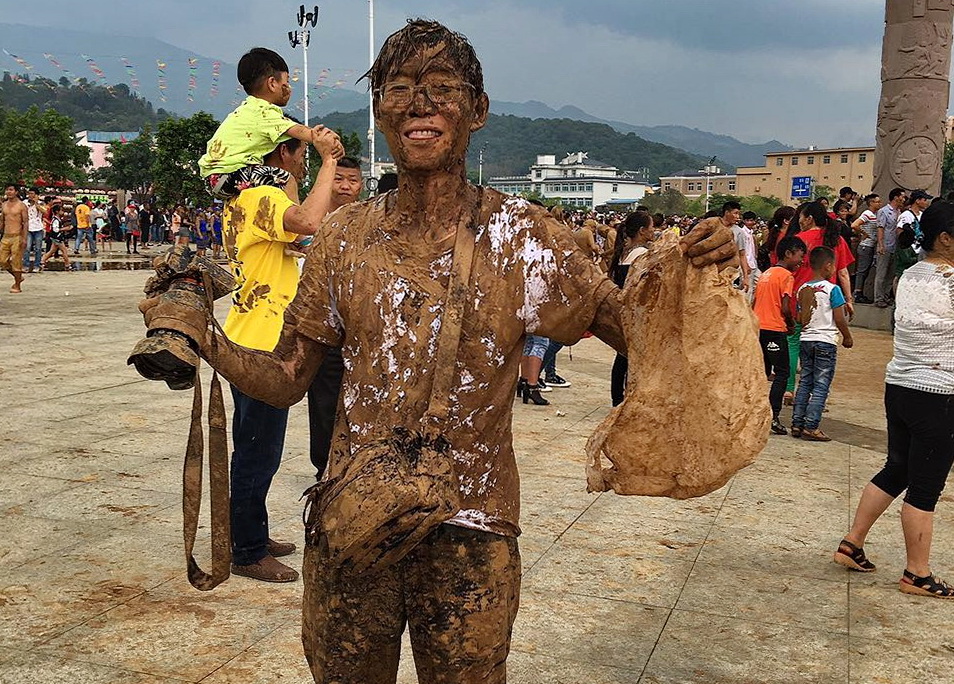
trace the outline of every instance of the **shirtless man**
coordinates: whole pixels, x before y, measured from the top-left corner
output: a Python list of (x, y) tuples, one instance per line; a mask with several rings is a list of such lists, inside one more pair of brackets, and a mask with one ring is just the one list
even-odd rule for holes
[[(448, 443), (462, 507), (390, 567), (362, 574), (334, 563), (325, 544), (306, 546), (303, 564), (303, 647), (316, 682), (391, 684), (396, 681), (402, 632), (408, 626), (419, 681), (505, 683), (511, 632), (519, 600), (519, 486), (511, 435), (512, 403), (525, 336), (533, 333), (573, 345), (588, 329), (622, 353), (627, 353), (620, 318), (620, 291), (575, 244), (567, 228), (527, 201), (470, 185), (466, 175), (466, 153), (471, 135), (485, 125), (489, 107), (480, 64), (467, 39), (435, 22), (415, 20), (388, 38), (369, 74), (376, 118), (398, 167), (398, 191), (344, 207), (325, 218), (308, 253), (297, 295), (287, 309), (279, 342), (272, 353), (226, 345), (210, 328), (208, 315), (166, 299), (142, 303), (147, 324), (172, 325), (199, 343), (202, 355), (242, 391), (275, 406), (289, 406), (303, 398), (328, 348), (341, 345), (345, 372), (326, 480), (341, 476), (356, 450), (392, 437), (398, 427), (420, 434), (433, 387), (438, 343), (457, 237), (473, 242), (473, 261), (462, 313), (462, 332), (448, 393), (449, 414), (436, 425)], [(686, 237), (685, 246), (695, 265), (737, 263), (730, 229), (706, 223)]]
[(27, 206), (19, 198), (17, 185), (10, 184), (5, 186), (4, 200), (0, 217), (0, 267), (9, 272), (14, 277), (14, 283), (10, 290), (11, 293), (20, 293), (22, 280), (23, 256), (26, 245), (29, 223)]

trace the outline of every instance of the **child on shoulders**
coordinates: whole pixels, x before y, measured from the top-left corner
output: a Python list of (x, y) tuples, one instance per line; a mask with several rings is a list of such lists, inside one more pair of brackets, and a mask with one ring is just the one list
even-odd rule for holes
[[(324, 126), (309, 128), (288, 118), (281, 109), (288, 104), (292, 94), (287, 63), (281, 56), (269, 49), (257, 47), (252, 49), (240, 59), (237, 70), (238, 79), (248, 96), (221, 124), (207, 145), (207, 151), (199, 160), (200, 172), (213, 196), (224, 199), (236, 196), (244, 189), (266, 185), (284, 189), (291, 176), (288, 171), (262, 164), (264, 157), (283, 141), (294, 138), (312, 145), (316, 136), (323, 133)], [(338, 159), (345, 154), (339, 140), (340, 153), (334, 156)]]

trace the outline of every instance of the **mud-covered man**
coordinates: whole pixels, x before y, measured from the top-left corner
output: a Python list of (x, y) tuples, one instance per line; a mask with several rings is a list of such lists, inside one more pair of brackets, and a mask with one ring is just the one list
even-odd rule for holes
[(12, 275), (14, 282), (10, 289), (10, 293), (20, 293), (21, 289), (24, 251), (27, 243), (29, 221), (27, 205), (19, 198), (17, 185), (9, 184), (4, 187), (4, 198), (0, 215), (0, 263), (0, 267)]
[[(512, 627), (517, 611), (521, 571), (517, 542), (519, 530), (519, 484), (511, 437), (512, 401), (525, 335), (538, 334), (572, 345), (588, 330), (625, 353), (617, 287), (575, 245), (567, 228), (524, 200), (477, 188), (467, 182), (465, 157), (471, 135), (485, 124), (489, 106), (479, 61), (467, 40), (436, 23), (416, 20), (388, 38), (369, 74), (377, 120), (398, 167), (399, 189), (362, 203), (348, 205), (326, 218), (309, 253), (297, 296), (287, 310), (279, 344), (272, 353), (227, 348), (199, 320), (188, 333), (200, 341), (203, 355), (244, 392), (279, 407), (302, 399), (328, 347), (342, 346), (345, 374), (326, 479), (341, 474), (353, 453), (401, 426), (418, 431), (431, 395), (437, 346), (458, 230), (474, 243), (474, 256), (447, 417), (441, 431), (450, 444), (461, 501), (461, 509), (390, 568), (362, 575), (333, 566), (323, 547), (307, 545), (304, 558), (303, 642), (316, 682), (390, 683), (396, 680), (402, 631), (408, 626), (418, 675), (421, 682), (504, 682)], [(731, 230), (706, 226), (686, 239), (694, 263), (736, 262)]]

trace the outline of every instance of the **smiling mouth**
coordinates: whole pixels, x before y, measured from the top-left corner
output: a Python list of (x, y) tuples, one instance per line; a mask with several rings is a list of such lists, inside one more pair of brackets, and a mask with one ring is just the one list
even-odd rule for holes
[(431, 130), (411, 130), (404, 135), (411, 140), (421, 140), (436, 139), (442, 135), (441, 131)]

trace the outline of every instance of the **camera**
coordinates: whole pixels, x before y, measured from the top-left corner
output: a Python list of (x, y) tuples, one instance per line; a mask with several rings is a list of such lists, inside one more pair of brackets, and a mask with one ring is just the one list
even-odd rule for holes
[(146, 299), (139, 305), (142, 311), (154, 309), (146, 337), (135, 345), (127, 361), (146, 379), (165, 381), (170, 388), (176, 390), (188, 389), (194, 386), (199, 362), (199, 339), (205, 332), (213, 314), (212, 303), (219, 298), (229, 295), (237, 285), (230, 272), (207, 257), (195, 255), (188, 245), (179, 244), (154, 260), (155, 275), (148, 280), (145, 287)]

